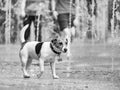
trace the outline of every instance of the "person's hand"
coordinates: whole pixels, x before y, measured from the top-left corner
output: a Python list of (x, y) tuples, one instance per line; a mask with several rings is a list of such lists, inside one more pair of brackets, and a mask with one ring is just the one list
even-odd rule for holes
[(24, 17), (25, 17), (25, 11), (23, 9), (21, 12), (21, 16)]
[(74, 26), (77, 26), (75, 27), (79, 26), (79, 17), (76, 17), (74, 21), (73, 20)]
[(53, 13), (53, 17), (57, 20), (58, 14), (58, 12), (56, 11), (51, 12)]

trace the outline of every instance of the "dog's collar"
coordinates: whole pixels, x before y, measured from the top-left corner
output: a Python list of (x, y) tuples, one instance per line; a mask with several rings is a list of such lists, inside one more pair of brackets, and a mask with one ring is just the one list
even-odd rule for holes
[(50, 47), (55, 54), (60, 55), (62, 53), (60, 52), (55, 50), (52, 44), (53, 43), (50, 43)]

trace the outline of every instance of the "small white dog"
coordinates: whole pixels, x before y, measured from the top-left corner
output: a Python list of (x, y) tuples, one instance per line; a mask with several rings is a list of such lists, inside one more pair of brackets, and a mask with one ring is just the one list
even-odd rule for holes
[(51, 70), (52, 70), (52, 74), (54, 79), (58, 79), (59, 78), (56, 74), (55, 66), (56, 60), (59, 56), (62, 53), (66, 53), (67, 51), (67, 41), (64, 37), (64, 39), (58, 37), (58, 38), (53, 39), (49, 42), (45, 42), (31, 41), (25, 40), (25, 36), (26, 30), (27, 29), (29, 25), (27, 25), (23, 27), (20, 33), (20, 39), (22, 44), (21, 47), (19, 54), (22, 66), (23, 76), (25, 78), (30, 78), (30, 76), (27, 71), (28, 67), (31, 65), (32, 61), (32, 59), (40, 60), (39, 61), (40, 69), (41, 73), (36, 76), (41, 77), (42, 73), (43, 75), (44, 69), (44, 61), (46, 61), (46, 60), (50, 62)]

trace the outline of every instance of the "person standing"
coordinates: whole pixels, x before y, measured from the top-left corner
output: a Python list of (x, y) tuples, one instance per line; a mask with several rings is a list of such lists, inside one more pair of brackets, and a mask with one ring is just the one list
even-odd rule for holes
[[(30, 34), (30, 29), (32, 22), (34, 23), (35, 31), (35, 40), (41, 41), (42, 39), (41, 35), (41, 31), (42, 25), (40, 24), (42, 23), (38, 23), (38, 19), (41, 20), (42, 19), (42, 15), (38, 16), (37, 13), (37, 11), (41, 8), (43, 8), (39, 6), (42, 4), (44, 5), (45, 4), (44, 0), (23, 0), (22, 3), (21, 7), (22, 9), (22, 14), (21, 12), (23, 19), (23, 26), (27, 25), (28, 23), (29, 25), (29, 26), (26, 31), (28, 32), (24, 33), (27, 35), (25, 35), (26, 37), (24, 38), (28, 38)], [(38, 34), (37, 31), (37, 29), (38, 30)], [(39, 24), (39, 26), (37, 25)], [(39, 28), (39, 31), (38, 29)]]
[(70, 47), (72, 40), (73, 42), (73, 37), (74, 37), (76, 33), (76, 29), (75, 28), (80, 25), (78, 25), (79, 23), (79, 0), (52, 0), (51, 3), (51, 8), (53, 15), (53, 16), (58, 22), (60, 29), (59, 34), (62, 36), (63, 33), (65, 32), (67, 36), (67, 40), (68, 42), (67, 47), (68, 49), (67, 54), (67, 58), (69, 59), (71, 55)]
[(54, 18), (57, 19), (60, 27), (60, 29), (62, 32), (65, 28), (70, 27), (75, 27), (77, 25), (77, 21), (79, 20), (77, 20), (79, 16), (78, 17), (79, 11), (79, 0), (54, 0), (50, 1), (52, 2), (52, 7), (51, 7)]

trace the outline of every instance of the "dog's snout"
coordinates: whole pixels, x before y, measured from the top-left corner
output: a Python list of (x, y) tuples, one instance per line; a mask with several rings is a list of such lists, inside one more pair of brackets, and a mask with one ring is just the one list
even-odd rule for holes
[(67, 52), (67, 48), (64, 48), (64, 52), (66, 53)]

